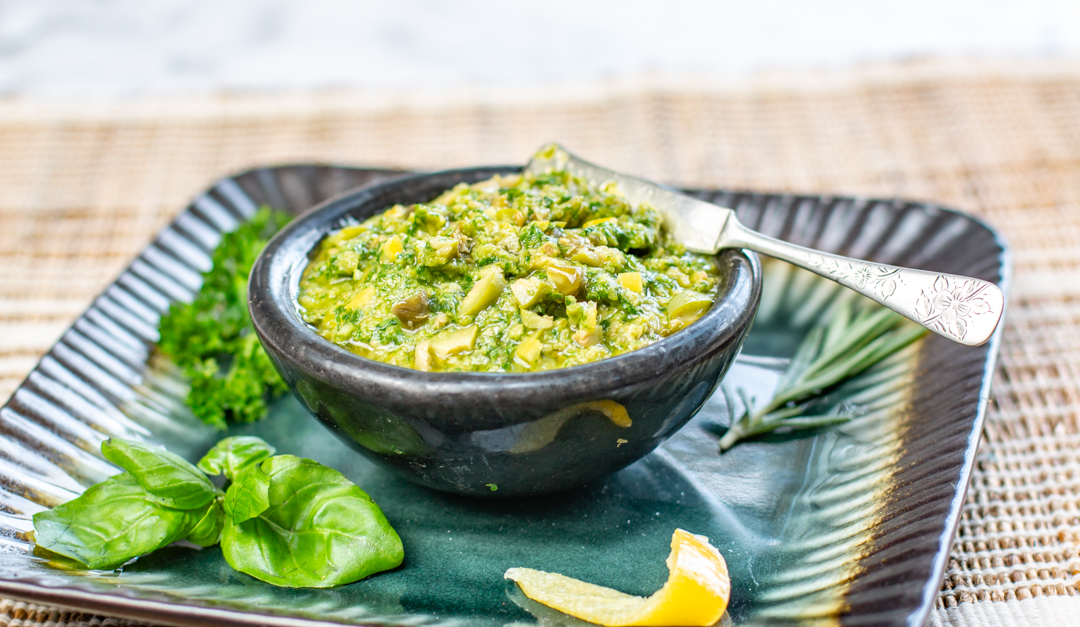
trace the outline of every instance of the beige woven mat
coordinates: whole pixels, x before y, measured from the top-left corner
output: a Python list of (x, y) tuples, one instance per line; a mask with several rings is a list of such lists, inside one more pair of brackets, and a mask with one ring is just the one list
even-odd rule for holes
[[(6, 398), (46, 349), (160, 227), (219, 175), (258, 164), (315, 161), (421, 168), (521, 161), (542, 142), (555, 138), (600, 162), (661, 180), (688, 185), (902, 197), (933, 200), (981, 215), (1005, 234), (1015, 249), (1015, 280), (990, 412), (967, 505), (933, 624), (1080, 624), (1080, 194), (1080, 64), (1059, 63), (1033, 65), (925, 64), (866, 69), (835, 75), (761, 78), (734, 84), (661, 80), (496, 94), (487, 92), (379, 95), (336, 93), (115, 104), (0, 102), (0, 397)], [(0, 603), (0, 625), (98, 624), (101, 620), (18, 604)]]

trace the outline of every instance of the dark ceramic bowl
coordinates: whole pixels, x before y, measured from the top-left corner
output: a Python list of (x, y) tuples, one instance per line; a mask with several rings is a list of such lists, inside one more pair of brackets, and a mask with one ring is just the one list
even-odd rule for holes
[[(395, 204), (426, 202), (460, 182), (471, 183), (520, 170), (509, 166), (455, 170), (414, 176), (356, 191), (328, 201), (293, 221), (269, 243), (254, 265), (249, 286), (249, 306), (254, 327), (281, 375), (308, 409), (341, 438), (376, 463), (425, 486), (456, 493), (499, 497), (529, 495), (575, 487), (620, 469), (647, 454), (687, 422), (702, 407), (738, 353), (756, 311), (762, 286), (757, 259), (736, 250), (725, 251), (716, 257), (723, 276), (714, 306), (693, 325), (648, 347), (594, 363), (552, 371), (522, 374), (430, 373), (398, 367), (360, 357), (320, 337), (301, 320), (296, 302), (299, 278), (319, 240), (351, 218), (364, 219)], [(632, 425), (620, 427), (611, 417), (619, 408), (608, 400), (624, 407)]]

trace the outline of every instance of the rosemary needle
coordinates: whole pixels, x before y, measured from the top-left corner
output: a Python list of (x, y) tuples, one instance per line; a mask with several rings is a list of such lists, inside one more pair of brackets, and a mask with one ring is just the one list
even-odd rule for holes
[[(811, 414), (812, 402), (841, 383), (856, 376), (925, 335), (927, 330), (882, 307), (871, 306), (855, 312), (850, 304), (846, 302), (835, 307), (827, 322), (813, 326), (799, 346), (788, 367), (781, 376), (772, 400), (755, 410), (753, 400), (742, 388), (735, 390), (744, 405), (744, 412), (732, 421), (730, 428), (721, 438), (719, 444), (721, 452), (728, 450), (740, 440), (781, 429), (786, 431), (817, 428), (848, 421), (852, 416), (847, 413)], [(735, 417), (729, 396), (729, 408)]]

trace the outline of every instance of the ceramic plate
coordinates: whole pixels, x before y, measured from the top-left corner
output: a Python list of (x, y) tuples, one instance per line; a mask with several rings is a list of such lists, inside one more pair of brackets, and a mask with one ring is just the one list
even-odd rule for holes
[[(146, 439), (195, 460), (221, 435), (203, 426), (184, 408), (185, 381), (153, 352), (158, 318), (173, 301), (191, 299), (220, 236), (265, 204), (297, 213), (349, 188), (396, 176), (395, 172), (324, 166), (291, 166), (256, 170), (224, 179), (200, 197), (151, 243), (52, 348), (0, 412), (0, 596), (164, 623), (200, 625), (351, 623), (375, 625), (479, 625), (578, 624), (525, 599), (502, 576), (508, 567), (523, 566), (557, 572), (639, 595), (648, 595), (664, 583), (669, 539), (676, 526), (710, 537), (727, 558), (733, 581), (731, 624), (918, 625), (924, 623), (940, 585), (978, 443), (998, 339), (971, 349), (932, 335), (833, 393), (827, 402), (845, 407), (858, 416), (845, 425), (797, 437), (777, 435), (745, 443), (720, 456), (716, 446), (731, 411), (722, 391), (689, 424), (647, 458), (592, 486), (547, 497), (515, 501), (470, 500), (421, 489), (372, 466), (337, 440), (289, 397), (275, 404), (268, 420), (232, 432), (260, 435), (284, 452), (310, 457), (341, 470), (376, 499), (403, 539), (407, 556), (403, 568), (329, 591), (275, 588), (227, 568), (219, 549), (167, 548), (114, 572), (57, 570), (33, 555), (27, 535), (33, 513), (65, 501), (117, 470), (100, 456), (99, 443), (108, 436)], [(970, 217), (925, 203), (695, 191), (703, 198), (736, 208), (743, 223), (771, 235), (843, 254), (992, 280), (1007, 288), (1008, 252), (994, 231)], [(724, 384), (765, 397), (808, 327), (850, 292), (781, 263), (765, 263), (764, 297), (751, 336)]]

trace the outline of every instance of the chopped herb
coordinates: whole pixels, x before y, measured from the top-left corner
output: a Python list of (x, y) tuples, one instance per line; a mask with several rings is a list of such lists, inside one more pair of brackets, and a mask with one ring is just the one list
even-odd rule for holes
[(252, 422), (265, 416), (269, 399), (285, 392), (286, 388), (256, 336), (250, 320), (247, 304), (247, 287), (250, 270), (257, 256), (272, 235), (288, 222), (290, 215), (263, 208), (235, 231), (224, 236), (212, 256), (213, 268), (203, 276), (203, 284), (191, 304), (175, 303), (161, 320), (159, 350), (181, 368), (192, 382), (186, 403), (202, 421), (224, 430), (229, 422)]

